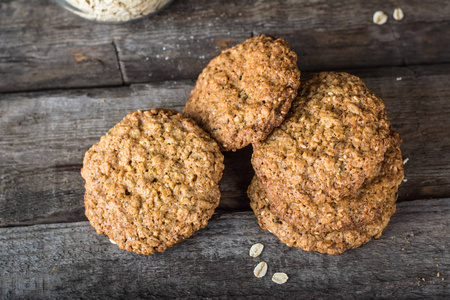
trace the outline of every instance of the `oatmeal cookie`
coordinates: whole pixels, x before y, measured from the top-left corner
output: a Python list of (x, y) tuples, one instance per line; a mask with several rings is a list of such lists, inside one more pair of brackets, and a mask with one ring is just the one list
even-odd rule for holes
[(151, 254), (156, 251), (161, 252), (190, 236), (196, 231), (206, 226), (219, 202), (220, 195), (218, 183), (221, 178), (224, 167), (223, 158), (217, 143), (192, 120), (172, 110), (154, 109), (148, 111), (139, 111), (131, 113), (109, 131), (99, 142), (86, 152), (81, 173), (86, 182), (85, 203), (86, 215), (98, 234), (104, 233), (121, 248), (141, 254)]
[(311, 76), (303, 82), (288, 114), (285, 121), (269, 135), (267, 139), (253, 144), (252, 165), (269, 199), (282, 199), (287, 202), (294, 199), (305, 204), (312, 202), (319, 204), (328, 202), (356, 192), (367, 178), (373, 177), (377, 172), (388, 148), (396, 139), (388, 121), (383, 101), (370, 91), (358, 77), (346, 73), (324, 72)]
[(184, 109), (183, 113), (193, 119), (219, 143), (224, 150), (234, 150), (242, 148), (251, 143), (265, 139), (275, 127), (279, 126), (287, 113), (296, 94), (300, 83), (300, 72), (297, 66), (297, 57), (295, 52), (291, 51), (288, 42), (281, 38), (277, 39), (266, 35), (253, 37), (234, 47), (226, 50), (212, 60), (199, 76), (196, 85), (192, 91)]
[(359, 227), (360, 228), (349, 229), (333, 230), (320, 234), (316, 234), (305, 231), (302, 227), (295, 226), (288, 223), (274, 215), (270, 209), (270, 205), (266, 195), (261, 188), (259, 181), (256, 176), (253, 179), (248, 191), (251, 202), (251, 206), (255, 213), (259, 224), (262, 229), (267, 230), (279, 238), (284, 243), (289, 246), (300, 248), (306, 251), (315, 251), (334, 255), (342, 253), (347, 250), (356, 248), (366, 243), (374, 237), (377, 238), (381, 236), (383, 230), (387, 225), (396, 208), (394, 203), (396, 195), (394, 190), (387, 196), (390, 200), (380, 208), (380, 212), (377, 217), (370, 222)]
[(341, 230), (357, 229), (378, 218), (382, 212), (382, 208), (393, 204), (396, 199), (390, 196), (396, 193), (399, 186), (403, 179), (403, 165), (400, 148), (400, 139), (397, 134), (397, 143), (392, 145), (387, 151), (378, 173), (374, 176), (366, 180), (360, 188), (356, 192), (328, 202), (318, 204), (310, 200), (309, 205), (291, 198), (291, 201), (275, 201), (268, 196), (271, 211), (278, 217), (285, 222), (295, 226), (306, 232), (317, 235), (326, 232)]

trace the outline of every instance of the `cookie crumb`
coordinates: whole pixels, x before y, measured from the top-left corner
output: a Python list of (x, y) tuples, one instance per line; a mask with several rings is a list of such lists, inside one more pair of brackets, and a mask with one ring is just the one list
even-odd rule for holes
[(85, 56), (84, 54), (80, 52), (76, 52), (75, 55), (75, 60), (77, 63), (87, 61), (89, 60), (89, 57)]
[(388, 19), (388, 16), (382, 11), (376, 11), (373, 16), (373, 21), (375, 24), (382, 25), (386, 23)]
[(256, 243), (258, 244), (254, 244), (250, 249), (249, 254), (251, 257), (258, 257), (261, 253), (263, 251), (264, 245), (260, 243)]
[(105, 103), (105, 99), (103, 99), (102, 98), (101, 103)]
[(267, 272), (267, 269), (268, 267), (266, 262), (260, 262), (255, 268), (253, 272), (254, 274), (257, 278), (261, 278), (265, 276)]
[(438, 271), (437, 276), (438, 277), (440, 277), (440, 273)]
[(289, 277), (288, 277), (286, 273), (275, 273), (272, 277), (272, 281), (273, 281), (278, 284), (282, 284), (286, 283)]

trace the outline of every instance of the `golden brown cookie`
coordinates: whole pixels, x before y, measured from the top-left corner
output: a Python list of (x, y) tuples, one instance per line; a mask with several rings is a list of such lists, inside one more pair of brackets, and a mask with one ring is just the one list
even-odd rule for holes
[(300, 83), (300, 72), (297, 66), (297, 56), (290, 48), (289, 44), (283, 39), (278, 39), (265, 35), (253, 37), (234, 47), (226, 50), (212, 60), (199, 76), (196, 85), (192, 91), (184, 109), (183, 113), (193, 119), (219, 143), (224, 150), (234, 150), (242, 148), (251, 143), (265, 139), (274, 128), (280, 125), (288, 111), (295, 96)]
[(391, 217), (395, 212), (395, 190), (388, 195), (389, 201), (384, 205), (379, 208), (379, 213), (376, 218), (366, 224), (362, 224), (359, 228), (349, 229), (333, 230), (319, 234), (310, 233), (299, 226), (294, 226), (277, 217), (270, 209), (270, 205), (266, 195), (261, 188), (259, 181), (255, 175), (248, 189), (248, 194), (251, 201), (251, 206), (258, 220), (259, 225), (262, 229), (267, 230), (276, 236), (284, 243), (289, 246), (300, 248), (306, 251), (316, 251), (334, 255), (342, 253), (347, 250), (356, 248), (366, 243), (374, 237), (377, 238), (381, 235), (383, 230), (387, 225)]
[(106, 234), (121, 248), (141, 254), (151, 254), (156, 251), (161, 252), (190, 236), (196, 231), (206, 226), (219, 202), (220, 195), (218, 183), (221, 178), (224, 167), (223, 158), (217, 143), (192, 120), (172, 110), (153, 109), (149, 111), (139, 111), (131, 113), (109, 131), (99, 142), (86, 152), (81, 173), (86, 182), (85, 204), (87, 217), (97, 232)]
[(332, 231), (343, 230), (357, 229), (378, 218), (382, 212), (382, 207), (388, 206), (393, 204), (395, 200), (391, 195), (395, 195), (403, 178), (403, 165), (400, 148), (399, 149), (400, 139), (397, 134), (397, 144), (392, 145), (386, 152), (385, 157), (377, 174), (366, 180), (360, 188), (356, 192), (331, 201), (326, 203), (315, 203), (311, 200), (307, 205), (294, 199), (290, 201), (275, 201), (268, 196), (271, 211), (278, 217), (285, 222), (300, 228), (302, 231), (316, 235)]
[(373, 177), (379, 169), (387, 148), (397, 142), (386, 116), (385, 107), (381, 99), (368, 89), (358, 77), (346, 73), (325, 72), (313, 75), (304, 81), (285, 121), (265, 140), (253, 144), (252, 165), (269, 199), (289, 202), (293, 199), (306, 205), (310, 202), (325, 203), (357, 191), (367, 178)]

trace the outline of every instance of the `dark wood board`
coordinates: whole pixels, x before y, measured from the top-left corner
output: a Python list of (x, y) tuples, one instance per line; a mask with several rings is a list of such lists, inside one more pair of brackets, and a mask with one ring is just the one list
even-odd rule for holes
[[(79, 173), (85, 151), (129, 112), (156, 107), (176, 108), (180, 112), (194, 83), (190, 81), (172, 82), (134, 85), (127, 87), (51, 91), (43, 92), (0, 94), (0, 173), (0, 226), (5, 226), (85, 220), (83, 208), (84, 182)], [(405, 167), (406, 181), (400, 186), (399, 201), (429, 198), (442, 198), (450, 196), (450, 100), (450, 65), (439, 66), (399, 67), (357, 70), (353, 73), (362, 76), (368, 87), (377, 93), (386, 103), (389, 118), (394, 128), (399, 131), (404, 140), (402, 148), (404, 158), (410, 158)], [(252, 149), (248, 147), (235, 153), (225, 153), (225, 171), (221, 184), (222, 198), (218, 211), (244, 211), (249, 209), (246, 189), (253, 175), (250, 160)]]
[[(155, 299), (175, 298), (256, 299), (446, 299), (450, 294), (450, 217), (450, 199), (413, 201), (401, 203), (382, 237), (356, 249), (337, 256), (308, 252), (286, 246), (270, 233), (259, 228), (253, 213), (234, 213), (214, 216), (205, 229), (163, 253), (149, 256), (139, 255), (121, 250), (103, 235), (97, 235), (88, 222), (42, 225), (0, 229), (0, 299)], [(262, 260), (268, 263), (268, 274), (260, 279), (253, 276), (253, 267)], [(285, 272), (290, 278), (284, 285), (278, 285), (270, 280), (274, 272)], [(248, 253), (251, 245), (260, 242), (266, 247), (258, 258), (251, 258)]]
[[(450, 79), (450, 1), (390, 0), (359, 1), (355, 0), (176, 0), (158, 15), (121, 25), (106, 25), (84, 20), (63, 9), (53, 0), (0, 0), (0, 299), (272, 299), (450, 299)], [(84, 152), (129, 112), (156, 107), (172, 108), (181, 111), (198, 75), (211, 59), (223, 50), (256, 35), (263, 33), (285, 38), (298, 55), (303, 79), (312, 72), (327, 70), (342, 70), (360, 76), (385, 102), (391, 123), (404, 139), (402, 146), (403, 157), (409, 159), (405, 166), (406, 181), (400, 186), (397, 212), (380, 238), (336, 257), (287, 247), (269, 232), (261, 230), (249, 206), (246, 190), (253, 175), (251, 164), (252, 147), (225, 154), (225, 170), (221, 185), (221, 203), (207, 226), (185, 241), (162, 253), (146, 256), (120, 250), (103, 235), (98, 235), (85, 219), (83, 202), (84, 184), (80, 174)], [(268, 274), (262, 280), (253, 276), (253, 268), (261, 260), (269, 264)], [(266, 246), (260, 258), (251, 258), (248, 254), (251, 244), (262, 242)], [(372, 22), (373, 12), (383, 10), (389, 18), (386, 24), (379, 26)], [(290, 278), (286, 284), (278, 285), (271, 281), (273, 272), (286, 272)], [(401, 7), (406, 15), (402, 21), (393, 20), (392, 14), (395, 7)]]
[[(224, 49), (239, 43), (252, 36), (264, 33), (287, 39), (299, 56), (299, 67), (303, 71), (446, 63), (450, 62), (449, 26), (450, 2), (434, 0), (365, 1), (351, 0), (342, 1), (310, 0), (299, 1), (245, 0), (222, 1), (218, 0), (176, 0), (165, 10), (159, 14), (142, 20), (121, 25), (107, 25), (86, 21), (64, 10), (51, 0), (1, 0), (0, 8), (0, 92), (79, 87), (106, 86), (169, 80), (195, 79), (211, 58)], [(389, 17), (388, 22), (382, 26), (372, 23), (372, 16), (376, 10), (384, 10)], [(395, 7), (401, 7), (405, 13), (405, 17), (401, 22), (393, 20), (392, 13)]]

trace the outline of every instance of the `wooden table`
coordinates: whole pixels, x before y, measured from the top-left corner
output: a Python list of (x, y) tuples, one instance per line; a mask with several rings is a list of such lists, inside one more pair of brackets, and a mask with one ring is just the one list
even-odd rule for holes
[[(47, 0), (0, 0), (0, 299), (116, 299), (208, 298), (279, 299), (354, 299), (377, 298), (412, 299), (450, 299), (450, 2), (409, 0), (388, 1), (264, 0), (176, 0), (163, 12), (155, 16), (123, 25), (104, 25), (85, 21)], [(218, 52), (262, 32), (287, 39), (298, 54), (302, 78), (315, 71), (344, 70), (359, 76), (385, 101), (389, 118), (404, 140), (402, 145), (406, 180), (400, 187), (397, 212), (380, 238), (336, 257), (287, 247), (274, 236), (258, 227), (245, 192), (253, 173), (250, 163), (251, 151), (249, 147), (234, 153), (225, 153), (225, 172), (221, 184), (221, 203), (208, 226), (187, 240), (160, 254), (145, 256), (120, 250), (103, 235), (97, 235), (84, 216), (83, 195), (84, 189), (80, 171), (84, 152), (129, 112), (156, 107), (174, 108), (180, 112), (200, 72)], [(268, 275), (261, 279), (254, 277), (253, 268), (261, 260), (269, 264)], [(371, 21), (376, 10), (386, 11), (389, 21), (380, 27)], [(273, 272), (286, 272), (290, 278), (286, 284), (278, 285), (270, 280)], [(248, 256), (249, 247), (258, 241), (266, 246), (259, 258)], [(395, 7), (401, 7), (406, 15), (402, 21), (393, 20), (392, 13)]]

